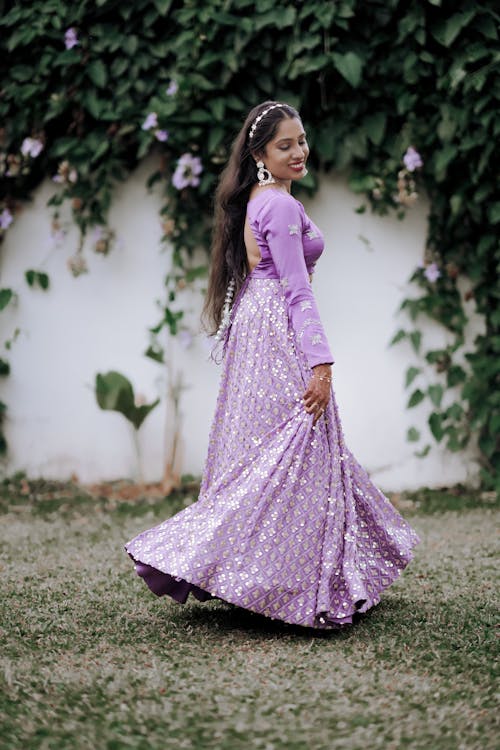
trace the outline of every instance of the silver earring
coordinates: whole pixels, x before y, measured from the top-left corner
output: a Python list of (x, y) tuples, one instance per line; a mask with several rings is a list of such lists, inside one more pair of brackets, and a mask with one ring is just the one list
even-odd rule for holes
[(266, 169), (263, 161), (257, 161), (256, 164), (258, 172), (257, 171), (258, 185), (263, 186), (271, 184), (276, 183), (276, 180), (268, 169)]

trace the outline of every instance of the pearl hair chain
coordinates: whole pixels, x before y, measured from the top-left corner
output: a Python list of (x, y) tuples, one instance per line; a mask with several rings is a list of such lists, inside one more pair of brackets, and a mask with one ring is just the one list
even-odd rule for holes
[(215, 340), (220, 341), (229, 326), (230, 320), (231, 304), (233, 297), (236, 283), (233, 277), (228, 285), (225, 297), (224, 305), (222, 311), (221, 321), (218, 329), (215, 335)]

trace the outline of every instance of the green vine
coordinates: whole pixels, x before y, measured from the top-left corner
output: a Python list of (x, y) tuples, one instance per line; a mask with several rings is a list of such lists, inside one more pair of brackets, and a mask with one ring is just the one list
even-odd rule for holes
[[(139, 0), (132, 4), (114, 0), (36, 1), (29, 4), (0, 1), (0, 52), (11, 64), (1, 83), (1, 175), (0, 232), (4, 234), (33, 190), (46, 175), (55, 179), (52, 200), (54, 240), (65, 230), (58, 211), (68, 201), (83, 239), (69, 263), (74, 276), (86, 271), (83, 238), (90, 234), (95, 252), (111, 252), (115, 235), (106, 220), (114, 188), (146, 154), (154, 154), (157, 166), (148, 184), (160, 183), (165, 197), (162, 215), (165, 244), (172, 249), (173, 270), (167, 277), (166, 302), (153, 336), (165, 328), (175, 335), (183, 326), (182, 291), (204, 273), (204, 265), (194, 265), (194, 250), (208, 246), (213, 190), (232, 138), (249, 108), (265, 98), (284, 99), (300, 108), (309, 133), (312, 167), (304, 189), (315, 190), (319, 171), (349, 168), (351, 186), (378, 214), (394, 210), (402, 217), (423, 186), (431, 202), (426, 256), (411, 278), (416, 293), (401, 304), (408, 321), (393, 338), (411, 342), (417, 359), (406, 372), (410, 408), (424, 400), (430, 405), (429, 434), (452, 450), (461, 450), (473, 436), (480, 447), (483, 483), (494, 487), (500, 472), (500, 321), (498, 275), (500, 206), (494, 147), (500, 133), (500, 122), (496, 114), (500, 87), (499, 16), (492, 2), (400, 2), (396, 0), (310, 0), (306, 3), (278, 0)], [(449, 341), (444, 349), (425, 351), (419, 324), (428, 317), (445, 327)], [(470, 352), (464, 350), (468, 300), (472, 300), (485, 323)], [(46, 288), (50, 282), (41, 269), (29, 269), (26, 282)], [(412, 427), (407, 435), (422, 455), (428, 450), (428, 440)], [(425, 383), (418, 360), (423, 358), (434, 367), (436, 381)], [(148, 354), (161, 361), (161, 350), (153, 338)], [(0, 291), (0, 307), (9, 304), (9, 289)], [(8, 362), (1, 360), (0, 374), (8, 373)]]

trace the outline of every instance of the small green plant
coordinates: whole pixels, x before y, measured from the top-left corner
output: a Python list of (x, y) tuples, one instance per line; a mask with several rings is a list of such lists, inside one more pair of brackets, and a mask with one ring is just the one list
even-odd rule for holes
[(144, 403), (139, 395), (135, 395), (132, 385), (126, 377), (117, 371), (110, 371), (104, 374), (96, 374), (95, 389), (96, 399), (100, 408), (104, 410), (116, 411), (122, 414), (132, 426), (135, 450), (137, 459), (138, 479), (143, 482), (142, 458), (138, 436), (138, 432), (146, 418), (160, 402), (159, 398), (150, 404)]

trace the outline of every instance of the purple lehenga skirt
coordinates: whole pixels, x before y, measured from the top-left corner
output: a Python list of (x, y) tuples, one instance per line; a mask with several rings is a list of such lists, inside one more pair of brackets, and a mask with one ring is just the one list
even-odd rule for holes
[(261, 279), (250, 276), (234, 308), (222, 366), (222, 376), (199, 500), (154, 528), (142, 532), (125, 546), (138, 571), (155, 595), (168, 594), (179, 602), (185, 602), (190, 591), (200, 602), (215, 597), (283, 622), (321, 629), (333, 628), (352, 623), (353, 615), (379, 603), (380, 593), (397, 578), (412, 557), (412, 550), (420, 538), (371, 480), (345, 445), (334, 394), (325, 413), (313, 427), (313, 417), (305, 412), (302, 398), (311, 373), (289, 324), (283, 289), (277, 279)]

